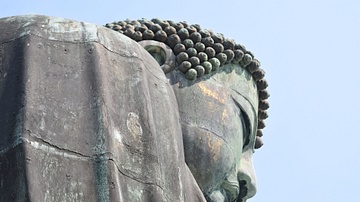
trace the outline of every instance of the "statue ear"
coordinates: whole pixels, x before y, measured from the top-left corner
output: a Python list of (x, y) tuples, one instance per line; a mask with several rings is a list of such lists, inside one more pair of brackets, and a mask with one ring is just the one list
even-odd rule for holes
[(145, 40), (143, 41), (139, 41), (138, 43), (148, 52), (152, 55), (152, 56), (158, 63), (164, 72), (166, 74), (170, 72), (175, 69), (175, 64), (176, 58), (171, 48), (165, 44), (164, 43), (152, 40)]

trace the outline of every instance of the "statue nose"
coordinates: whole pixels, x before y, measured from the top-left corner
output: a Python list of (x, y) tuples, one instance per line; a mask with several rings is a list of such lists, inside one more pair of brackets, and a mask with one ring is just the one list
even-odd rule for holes
[(253, 152), (250, 148), (249, 150), (243, 153), (241, 157), (240, 167), (238, 170), (238, 179), (240, 187), (239, 198), (243, 200), (237, 200), (240, 202), (244, 202), (248, 199), (254, 196), (256, 193), (257, 188), (256, 187), (256, 178), (255, 171), (253, 166), (252, 157)]

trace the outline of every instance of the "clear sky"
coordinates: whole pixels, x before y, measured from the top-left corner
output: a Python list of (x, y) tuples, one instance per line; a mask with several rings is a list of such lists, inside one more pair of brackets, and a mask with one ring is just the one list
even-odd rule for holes
[(170, 1), (153, 0), (149, 1), (132, 1), (110, 0), (99, 1), (67, 0), (58, 1), (46, 0), (0, 0), (0, 17), (24, 14), (42, 14), (89, 22), (101, 25), (117, 20), (146, 18), (150, 19), (156, 17), (178, 21), (186, 21), (191, 24), (199, 23), (203, 28), (209, 28), (216, 32), (220, 32), (251, 50), (260, 61), (267, 73), (266, 77), (269, 83), (270, 99), (271, 106), (264, 133), (265, 145), (254, 154), (254, 161), (258, 179), (258, 194), (249, 202), (360, 202), (359, 186), (360, 180), (360, 133), (357, 129), (360, 124), (360, 66), (358, 61), (360, 56), (360, 0), (238, 0), (198, 1), (194, 0)]

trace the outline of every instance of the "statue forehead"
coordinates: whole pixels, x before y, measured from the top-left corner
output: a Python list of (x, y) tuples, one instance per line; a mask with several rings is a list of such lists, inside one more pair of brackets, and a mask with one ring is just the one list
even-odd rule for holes
[(256, 82), (248, 71), (241, 67), (237, 64), (228, 64), (223, 66), (221, 71), (218, 72), (208, 79), (210, 80), (214, 80), (220, 83), (226, 87), (233, 98), (240, 103), (248, 102), (257, 112), (258, 106), (258, 94)]
[(252, 111), (257, 112), (259, 103), (257, 86), (255, 81), (249, 72), (237, 64), (226, 64), (221, 70), (212, 75), (203, 76), (202, 78), (197, 81), (192, 81), (185, 78), (180, 74), (176, 73), (171, 73), (167, 74), (168, 78), (180, 88), (187, 88), (193, 86), (199, 88), (198, 93), (211, 97), (216, 100), (220, 101), (224, 99), (224, 96), (228, 96), (241, 105), (249, 105)]

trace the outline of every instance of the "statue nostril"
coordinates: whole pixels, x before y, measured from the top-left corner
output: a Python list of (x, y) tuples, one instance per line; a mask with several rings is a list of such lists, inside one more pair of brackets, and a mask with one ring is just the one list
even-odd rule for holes
[(247, 195), (248, 191), (248, 189), (246, 185), (248, 183), (244, 180), (240, 180), (239, 183), (240, 189), (239, 196), (237, 200), (237, 202), (243, 202), (242, 199)]

